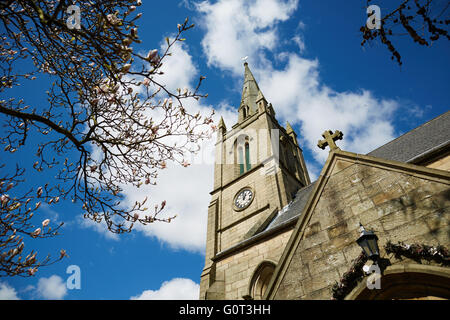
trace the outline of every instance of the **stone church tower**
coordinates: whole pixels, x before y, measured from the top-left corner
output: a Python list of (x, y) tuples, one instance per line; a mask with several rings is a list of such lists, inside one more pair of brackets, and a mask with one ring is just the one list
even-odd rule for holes
[[(289, 123), (284, 128), (276, 121), (274, 108), (267, 102), (249, 68), (245, 62), (245, 75), (237, 123), (228, 131), (222, 118), (219, 123), (215, 157), (214, 184), (208, 209), (207, 237), (205, 263), (200, 282), (200, 299), (450, 299), (450, 110), (365, 155), (342, 150), (334, 142), (343, 138), (343, 132), (324, 127), (323, 140), (319, 140), (318, 147), (329, 149), (329, 155), (317, 180), (311, 183), (296, 135)], [(362, 226), (377, 236), (377, 245), (371, 245), (372, 254), (364, 253), (358, 239), (362, 234)], [(378, 270), (373, 275), (366, 270)]]
[[(310, 184), (310, 180), (296, 134), (288, 122), (285, 129), (276, 121), (274, 108), (265, 99), (247, 63), (244, 63), (245, 71), (241, 102), (238, 111), (238, 122), (228, 131), (222, 118), (219, 123), (216, 147), (216, 159), (214, 175), (214, 188), (211, 193), (212, 198), (208, 210), (208, 222), (206, 260), (201, 282), (201, 299), (240, 299), (250, 294), (243, 289), (247, 286), (251, 276), (247, 271), (264, 261), (267, 255), (257, 251), (252, 256), (252, 261), (238, 260), (244, 264), (235, 267), (236, 271), (241, 268), (245, 274), (231, 275), (227, 260), (240, 257), (233, 255), (233, 248), (264, 230), (282, 208), (292, 201), (298, 190)], [(282, 253), (282, 249), (275, 240), (272, 245), (277, 252), (271, 259), (275, 259)], [(242, 284), (242, 291), (237, 295), (231, 293), (239, 283)], [(226, 260), (215, 260), (218, 255), (227, 252)]]

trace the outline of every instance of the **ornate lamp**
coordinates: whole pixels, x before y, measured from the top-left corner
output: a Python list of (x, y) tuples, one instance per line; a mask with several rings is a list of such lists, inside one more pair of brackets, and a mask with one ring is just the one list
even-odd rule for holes
[(377, 245), (378, 238), (374, 232), (365, 230), (365, 229), (361, 223), (360, 224), (360, 232), (361, 232), (360, 236), (357, 240), (358, 245), (362, 248), (364, 252), (369, 258), (375, 262), (378, 260), (379, 256), (379, 252), (378, 243)]

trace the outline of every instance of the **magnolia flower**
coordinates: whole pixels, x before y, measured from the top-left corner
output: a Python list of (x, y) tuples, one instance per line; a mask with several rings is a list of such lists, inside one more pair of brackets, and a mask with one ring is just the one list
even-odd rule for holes
[(139, 219), (139, 214), (137, 213), (134, 214), (134, 219), (137, 220)]
[(115, 92), (113, 93), (117, 92), (120, 87), (121, 86), (117, 83), (111, 88), (111, 92)]
[(158, 60), (159, 62), (158, 51), (159, 50), (155, 49), (150, 51), (149, 52), (146, 58), (144, 59), (152, 63), (157, 63)]
[(31, 237), (36, 237), (41, 233), (41, 229), (39, 228), (37, 228), (31, 235), (33, 236)]
[(61, 259), (66, 256), (67, 256), (67, 254), (65, 250), (63, 249), (61, 249), (60, 252), (60, 259)]
[(37, 272), (37, 268), (36, 267), (34, 268), (29, 268), (28, 270), (28, 274), (32, 276), (33, 275)]
[(108, 22), (112, 24), (113, 25), (115, 25), (119, 24), (120, 21), (115, 14), (108, 14), (107, 17)]
[(136, 8), (135, 6), (130, 6), (129, 9), (130, 12), (134, 11)]
[(136, 3), (137, 6), (139, 6), (143, 3), (142, 2), (141, 0), (137, 0)]
[(129, 64), (125, 64), (122, 68), (121, 72), (126, 73), (130, 70), (131, 66), (131, 64), (127, 63)]
[(165, 206), (166, 204), (166, 200), (164, 200), (161, 205), (161, 211)]
[(123, 39), (122, 43), (126, 46), (130, 45), (132, 43), (132, 39), (128, 37), (124, 38), (126, 39)]
[(35, 208), (35, 209), (40, 208), (38, 207), (42, 204), (41, 203), (40, 201), (36, 203)]
[(181, 164), (182, 164), (183, 167), (188, 167), (190, 164), (184, 160), (183, 160)]
[(37, 196), (40, 197), (42, 195), (43, 191), (42, 187), (39, 187), (37, 190)]
[(5, 194), (4, 194), (0, 197), (0, 201), (3, 207), (4, 206), (5, 206), (9, 200), (9, 195)]
[(42, 226), (45, 227), (50, 223), (50, 220), (48, 219), (44, 219), (46, 220), (42, 221)]

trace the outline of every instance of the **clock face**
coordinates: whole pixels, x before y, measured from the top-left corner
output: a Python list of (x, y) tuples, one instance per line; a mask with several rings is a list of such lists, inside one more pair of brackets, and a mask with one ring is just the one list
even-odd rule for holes
[(236, 209), (241, 210), (249, 206), (253, 199), (253, 193), (251, 189), (247, 188), (245, 189), (244, 189), (237, 194), (234, 201), (234, 205)]

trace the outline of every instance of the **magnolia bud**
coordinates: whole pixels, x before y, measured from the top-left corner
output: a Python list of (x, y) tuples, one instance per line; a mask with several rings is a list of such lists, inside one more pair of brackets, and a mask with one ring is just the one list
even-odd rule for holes
[(122, 68), (122, 70), (121, 70), (123, 73), (127, 73), (130, 69), (131, 68), (131, 64), (125, 64)]
[(42, 223), (42, 226), (45, 227), (49, 224), (50, 220), (49, 219), (45, 219)]
[(32, 234), (33, 237), (37, 237), (41, 232), (41, 229), (39, 228), (37, 228)]

